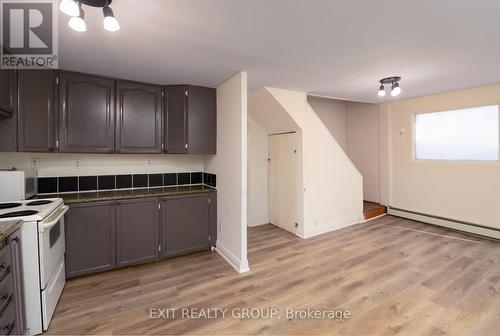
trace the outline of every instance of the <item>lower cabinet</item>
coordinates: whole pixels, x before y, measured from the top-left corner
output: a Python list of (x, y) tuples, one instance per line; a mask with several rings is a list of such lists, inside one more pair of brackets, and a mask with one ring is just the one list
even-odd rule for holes
[(153, 261), (163, 257), (170, 257), (208, 249), (215, 245), (217, 228), (216, 192), (156, 198), (143, 198), (106, 202), (91, 202), (71, 205), (65, 219), (66, 247), (66, 277), (70, 278), (82, 275), (95, 273), (121, 267)]
[(173, 256), (205, 249), (209, 247), (209, 194), (196, 194), (194, 195), (186, 195), (163, 198), (162, 201), (163, 205), (162, 222), (162, 244), (164, 247), (163, 256)]
[(95, 202), (70, 205), (70, 209), (66, 215), (65, 219), (66, 257), (66, 277), (69, 278), (81, 275), (94, 273), (115, 268), (116, 263), (115, 252), (115, 206), (114, 202)]
[(117, 267), (124, 266), (155, 260), (158, 257), (160, 248), (159, 242), (158, 207), (158, 201), (155, 197), (154, 199), (139, 199), (120, 201), (116, 203), (116, 250)]

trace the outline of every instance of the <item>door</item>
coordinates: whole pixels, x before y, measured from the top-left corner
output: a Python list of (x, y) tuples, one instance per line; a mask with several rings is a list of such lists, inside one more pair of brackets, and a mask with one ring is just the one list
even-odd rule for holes
[(111, 269), (115, 267), (115, 207), (113, 202), (96, 202), (94, 203), (86, 203), (71, 205), (65, 219), (66, 257), (66, 277), (69, 278), (81, 275), (94, 273)]
[(16, 70), (4, 70), (0, 70), (0, 117), (8, 117), (14, 114), (15, 107), (16, 103), (16, 91), (17, 85)]
[(170, 197), (162, 199), (163, 210), (162, 215), (162, 246), (164, 247), (163, 256), (172, 256), (196, 251), (205, 249), (209, 247), (209, 241), (208, 222), (209, 214), (208, 201), (209, 197), (207, 192), (206, 194), (186, 195)]
[(193, 154), (216, 154), (216, 130), (217, 126), (216, 115), (216, 90), (212, 88), (193, 86), (188, 86), (188, 109), (187, 114), (188, 142), (188, 153)]
[(17, 151), (17, 106), (16, 102), (17, 90), (17, 75), (15, 70), (0, 70), (0, 152), (13, 152)]
[(57, 72), (51, 70), (20, 70), (18, 74), (19, 104), (18, 110), (19, 116), (18, 127), (19, 151), (36, 152), (51, 152), (55, 150), (55, 134), (57, 122), (56, 115), (56, 104), (55, 97)]
[(296, 195), (297, 191), (296, 186), (296, 133), (286, 133), (288, 134), (269, 135), (269, 165), (268, 169), (269, 189), (269, 217), (270, 223), (295, 234), (296, 230), (295, 226), (296, 220)]
[(60, 140), (59, 152), (94, 153), (110, 153), (114, 151), (115, 87), (115, 80), (77, 73), (63, 72), (60, 74), (59, 97), (59, 134)]
[(117, 266), (123, 266), (151, 261), (157, 259), (159, 252), (159, 213), (158, 200), (156, 199), (141, 199), (129, 200), (117, 202), (116, 213), (117, 259)]
[(165, 134), (164, 136), (165, 140), (165, 152), (170, 153), (187, 153), (188, 148), (187, 141), (187, 86), (168, 86), (166, 89), (164, 128)]
[(116, 139), (117, 151), (121, 153), (160, 153), (162, 149), (162, 95), (163, 89), (159, 86), (123, 81), (117, 81), (117, 135)]

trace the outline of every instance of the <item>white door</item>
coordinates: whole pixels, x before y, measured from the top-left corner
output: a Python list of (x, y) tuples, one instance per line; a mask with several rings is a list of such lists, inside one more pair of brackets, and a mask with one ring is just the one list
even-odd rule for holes
[(287, 134), (269, 135), (269, 142), (269, 216), (270, 223), (295, 234), (296, 212), (296, 147), (295, 143), (296, 133), (285, 133)]

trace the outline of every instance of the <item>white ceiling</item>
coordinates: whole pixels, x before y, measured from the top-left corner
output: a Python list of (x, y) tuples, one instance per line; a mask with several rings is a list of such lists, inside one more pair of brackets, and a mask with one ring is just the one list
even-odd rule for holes
[(401, 84), (403, 92), (399, 99), (500, 82), (500, 0), (231, 0), (113, 0), (112, 7), (122, 29), (115, 34), (102, 29), (102, 11), (86, 6), (87, 33), (77, 33), (67, 27), (68, 17), (61, 13), (59, 29), (60, 41), (60, 68), (163, 84), (186, 83), (215, 87), (240, 70), (248, 70), (250, 91), (265, 86), (293, 89), (321, 95), (368, 102), (380, 101), (376, 94), (379, 78), (398, 74), (403, 77)]

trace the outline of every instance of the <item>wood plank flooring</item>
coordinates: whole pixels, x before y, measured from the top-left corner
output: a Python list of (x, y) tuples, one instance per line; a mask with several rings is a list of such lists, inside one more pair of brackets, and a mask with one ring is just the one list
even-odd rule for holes
[[(49, 329), (48, 334), (215, 334), (238, 335), (265, 334), (337, 334), (341, 335), (394, 334), (405, 335), (430, 334), (434, 335), (465, 334), (498, 335), (500, 331), (500, 243), (392, 216), (385, 216), (375, 220), (305, 240), (271, 225), (249, 228), (248, 237), (250, 272), (238, 275), (216, 252), (205, 252), (192, 255), (71, 280), (67, 283)], [(150, 319), (150, 308), (212, 308), (229, 309), (226, 318), (185, 319), (178, 315), (174, 318)], [(349, 311), (350, 318), (341, 320), (331, 319), (285, 319), (286, 308)], [(280, 318), (234, 318), (242, 308), (278, 308)]]

